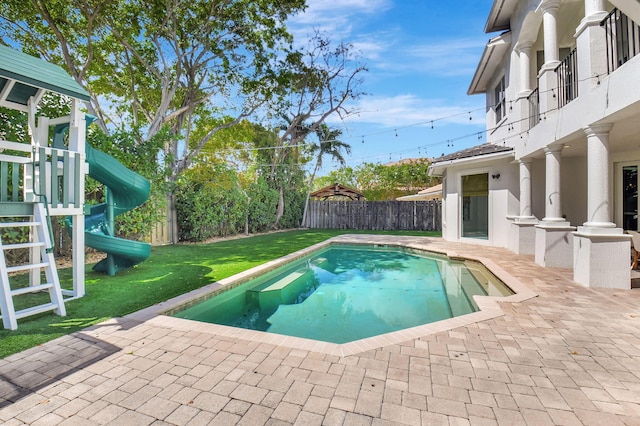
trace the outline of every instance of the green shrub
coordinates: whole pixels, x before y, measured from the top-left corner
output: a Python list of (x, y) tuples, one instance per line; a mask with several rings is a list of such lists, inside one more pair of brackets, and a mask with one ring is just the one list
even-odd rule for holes
[(267, 181), (260, 176), (257, 181), (251, 184), (247, 190), (247, 194), (250, 200), (248, 208), (248, 217), (249, 231), (253, 233), (258, 232), (263, 232), (271, 229), (276, 219), (276, 212), (279, 194), (277, 190), (269, 188)]
[(243, 229), (246, 215), (247, 203), (246, 197), (238, 185), (234, 171), (222, 164), (211, 166), (205, 181), (202, 173), (187, 173), (177, 181), (176, 192), (176, 208), (178, 221), (179, 239), (183, 241), (203, 241), (213, 237), (231, 235), (235, 234)]

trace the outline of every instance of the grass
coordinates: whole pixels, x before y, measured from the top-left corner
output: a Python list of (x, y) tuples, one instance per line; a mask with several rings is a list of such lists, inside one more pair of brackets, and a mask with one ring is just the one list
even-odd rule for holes
[[(66, 303), (67, 317), (59, 317), (51, 312), (19, 320), (18, 330), (13, 331), (0, 329), (0, 359), (114, 317), (120, 317), (230, 276), (338, 235), (349, 233), (368, 233), (404, 235), (437, 236), (441, 233), (427, 232), (401, 232), (326, 230), (295, 230), (285, 232), (266, 234), (205, 244), (178, 245), (154, 247), (149, 259), (135, 267), (111, 277), (94, 272), (87, 264), (85, 279), (86, 285), (86, 297)], [(71, 288), (71, 268), (58, 270), (63, 288)], [(27, 276), (21, 276), (11, 280), (18, 286), (27, 284)], [(17, 310), (22, 303), (33, 300), (16, 301)]]

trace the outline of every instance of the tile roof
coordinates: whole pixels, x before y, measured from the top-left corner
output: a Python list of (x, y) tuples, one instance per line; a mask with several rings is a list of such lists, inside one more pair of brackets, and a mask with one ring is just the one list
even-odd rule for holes
[(433, 159), (433, 163), (460, 159), (480, 156), (502, 152), (513, 151), (513, 147), (509, 147), (491, 144), (489, 143), (485, 143), (480, 145), (475, 146), (462, 150)]

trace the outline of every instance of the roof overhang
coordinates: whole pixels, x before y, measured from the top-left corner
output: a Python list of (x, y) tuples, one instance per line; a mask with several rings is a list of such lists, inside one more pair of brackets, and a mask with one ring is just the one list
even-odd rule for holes
[(81, 100), (90, 101), (90, 96), (65, 70), (56, 65), (26, 54), (6, 46), (0, 45), (0, 105), (15, 109), (25, 110), (29, 102), (38, 103), (44, 92), (49, 91), (57, 93)]
[(413, 194), (411, 195), (402, 196), (394, 198), (397, 201), (426, 201), (433, 198), (438, 194), (433, 195), (421, 194)]
[(364, 200), (364, 194), (351, 188), (335, 183), (335, 184), (327, 186), (309, 194), (310, 198), (317, 198), (324, 199), (335, 196), (342, 196), (347, 197), (353, 200)]
[(457, 159), (446, 160), (441, 162), (433, 163), (429, 166), (428, 173), (429, 176), (442, 176), (445, 170), (450, 167), (471, 165), (473, 164), (499, 160), (513, 158), (516, 153), (512, 150), (510, 151), (504, 151), (495, 153)]
[(511, 44), (511, 33), (507, 32), (489, 40), (484, 50), (467, 93), (468, 95), (486, 93), (488, 85), (500, 66), (504, 56)]
[(500, 31), (510, 30), (510, 19), (518, 3), (518, 0), (494, 0), (485, 25), (485, 32), (488, 33)]

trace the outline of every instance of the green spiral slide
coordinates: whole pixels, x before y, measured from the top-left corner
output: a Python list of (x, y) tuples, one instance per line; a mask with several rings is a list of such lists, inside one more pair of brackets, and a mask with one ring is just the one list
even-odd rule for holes
[[(89, 166), (89, 176), (103, 184), (107, 187), (107, 202), (92, 206), (89, 214), (85, 215), (85, 245), (108, 254), (106, 258), (94, 265), (94, 270), (112, 275), (119, 271), (133, 266), (143, 261), (150, 256), (151, 244), (114, 237), (114, 218), (119, 215), (131, 210), (147, 201), (150, 193), (150, 182), (139, 174), (129, 169), (113, 157), (92, 147), (86, 142), (86, 161)], [(68, 125), (60, 125), (55, 128), (54, 145), (62, 143), (63, 135), (68, 129)], [(73, 223), (71, 217), (67, 217), (65, 221), (70, 230)], [(87, 115), (87, 126), (94, 121), (95, 117)]]
[(113, 275), (118, 271), (131, 267), (149, 258), (151, 246), (146, 243), (118, 238), (113, 235), (113, 218), (142, 204), (149, 198), (150, 190), (150, 185), (149, 181), (126, 167), (113, 157), (86, 144), (86, 160), (89, 165), (89, 176), (102, 183), (107, 187), (107, 202), (91, 207), (90, 214), (85, 216), (85, 245), (108, 254), (107, 258), (97, 263), (92, 269), (101, 272), (105, 272), (109, 275)]

